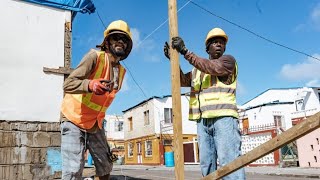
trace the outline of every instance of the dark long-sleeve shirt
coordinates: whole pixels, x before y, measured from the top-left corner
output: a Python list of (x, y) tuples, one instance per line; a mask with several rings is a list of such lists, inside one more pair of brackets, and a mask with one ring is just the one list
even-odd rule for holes
[[(236, 61), (234, 57), (230, 55), (224, 55), (217, 59), (210, 59), (202, 58), (189, 51), (185, 54), (184, 58), (192, 65), (199, 70), (204, 73), (213, 75), (219, 77), (219, 80), (226, 84), (230, 84), (232, 80), (232, 76), (235, 72)], [(180, 68), (180, 78), (181, 86), (184, 87), (189, 87), (191, 86), (192, 74), (191, 72), (184, 74)]]

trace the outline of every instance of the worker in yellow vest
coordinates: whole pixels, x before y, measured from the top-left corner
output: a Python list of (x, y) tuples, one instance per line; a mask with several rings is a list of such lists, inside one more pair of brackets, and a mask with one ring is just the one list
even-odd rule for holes
[[(180, 70), (181, 87), (191, 87), (189, 106), (189, 120), (197, 122), (197, 129), (201, 170), (204, 177), (217, 169), (217, 159), (219, 162), (219, 166), (224, 166), (241, 155), (241, 136), (238, 125), (238, 115), (236, 103), (236, 90), (238, 69), (236, 61), (234, 57), (230, 55), (223, 55), (228, 41), (228, 37), (222, 29), (218, 28), (214, 28), (208, 32), (205, 42), (206, 51), (209, 55), (209, 59), (199, 57), (195, 54), (187, 49), (181, 37), (173, 37), (171, 47), (179, 52), (194, 67), (192, 71), (185, 74)], [(241, 180), (245, 179), (244, 169), (241, 169), (223, 178), (224, 179)], [(170, 60), (170, 47), (166, 41), (164, 48), (164, 53)]]
[(61, 111), (63, 115), (61, 126), (61, 143), (62, 165), (62, 180), (81, 179), (84, 166), (84, 152), (88, 149), (93, 159), (96, 170), (96, 175), (102, 180), (108, 179), (112, 170), (114, 158), (106, 139), (103, 123), (106, 111), (111, 104), (116, 94), (121, 88), (126, 70), (121, 66), (120, 61), (125, 59), (130, 54), (133, 44), (130, 29), (126, 22), (118, 20), (110, 23), (104, 32), (104, 39), (101, 45), (97, 46), (100, 50), (91, 49), (83, 58), (78, 66), (69, 76), (65, 81), (63, 87), (65, 94), (62, 104)]

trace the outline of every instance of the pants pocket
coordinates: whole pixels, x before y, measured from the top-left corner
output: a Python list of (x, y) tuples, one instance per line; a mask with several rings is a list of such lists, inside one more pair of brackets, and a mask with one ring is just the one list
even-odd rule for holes
[(83, 146), (82, 133), (79, 128), (70, 122), (63, 122), (61, 125), (61, 149), (67, 156), (73, 154), (80, 154), (83, 148), (82, 148)]

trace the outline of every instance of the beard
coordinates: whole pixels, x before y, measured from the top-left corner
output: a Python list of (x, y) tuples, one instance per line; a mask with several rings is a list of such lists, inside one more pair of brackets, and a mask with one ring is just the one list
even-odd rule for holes
[(110, 49), (111, 53), (119, 57), (120, 57), (124, 56), (126, 52), (125, 51), (123, 48), (115, 48), (111, 46), (110, 45)]

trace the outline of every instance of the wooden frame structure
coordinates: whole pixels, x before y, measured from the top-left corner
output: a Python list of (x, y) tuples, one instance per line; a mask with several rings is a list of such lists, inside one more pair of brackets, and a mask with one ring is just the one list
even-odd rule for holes
[(220, 168), (214, 172), (202, 178), (204, 180), (219, 179), (237, 170), (266, 155), (280, 148), (284, 145), (289, 143), (315, 130), (320, 127), (320, 112), (319, 112), (312, 116), (311, 116), (302, 122), (291, 128), (281, 134), (254, 149), (246, 154), (241, 156), (230, 163)]

